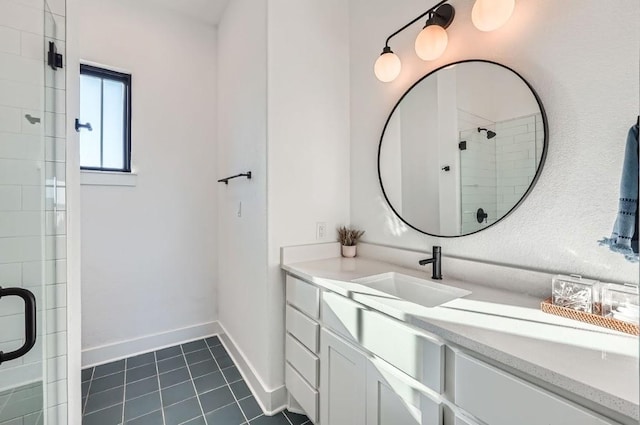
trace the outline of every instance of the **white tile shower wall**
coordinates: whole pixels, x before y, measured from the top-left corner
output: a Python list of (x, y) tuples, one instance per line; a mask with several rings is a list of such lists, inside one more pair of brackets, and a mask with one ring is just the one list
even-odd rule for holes
[[(460, 136), (460, 141), (466, 141), (467, 150), (460, 151), (461, 163), (460, 171), (461, 175), (461, 187), (462, 233), (474, 232), (495, 222), (497, 210), (496, 165), (496, 145), (482, 133), (478, 133), (476, 129), (461, 131)], [(488, 215), (486, 223), (479, 223), (477, 219), (477, 211), (481, 207)], [(488, 126), (489, 130), (494, 130), (494, 126)]]
[(529, 116), (496, 123), (496, 130), (497, 136), (495, 137), (496, 161), (497, 212), (499, 218), (505, 214), (519, 201), (530, 185), (535, 175), (536, 167), (541, 154), (538, 149), (539, 140), (543, 133), (536, 123), (541, 122), (541, 114), (535, 114)]
[[(64, 118), (64, 72), (45, 69), (45, 36), (58, 40), (59, 50), (63, 49), (65, 0), (55, 0), (51, 6), (56, 15), (43, 11), (43, 2), (21, 2), (0, 0), (0, 283), (6, 287), (25, 287), (33, 292), (37, 301), (37, 322), (38, 336), (36, 346), (23, 358), (0, 365), (0, 390), (11, 388), (42, 379), (44, 369), (47, 386), (56, 389), (56, 397), (50, 396), (46, 405), (53, 406), (51, 419), (65, 416), (55, 413), (66, 411), (66, 229), (64, 166), (65, 159)], [(22, 344), (23, 305), (19, 300), (3, 298), (0, 313), (0, 344), (5, 351), (14, 349)], [(40, 122), (32, 124), (25, 119), (26, 114), (40, 118)]]

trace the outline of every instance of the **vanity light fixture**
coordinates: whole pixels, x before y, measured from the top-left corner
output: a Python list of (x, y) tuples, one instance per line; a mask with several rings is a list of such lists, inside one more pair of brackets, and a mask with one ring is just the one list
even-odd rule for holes
[(449, 0), (443, 0), (438, 3), (390, 35), (386, 40), (384, 49), (374, 65), (374, 71), (377, 78), (383, 82), (391, 82), (398, 76), (401, 70), (401, 62), (398, 56), (393, 52), (389, 46), (389, 41), (395, 36), (423, 18), (428, 15), (427, 23), (417, 38), (415, 44), (416, 54), (425, 60), (433, 60), (440, 56), (446, 48), (448, 37), (445, 30), (451, 23), (455, 14), (454, 8), (450, 5), (445, 3)]
[(515, 0), (476, 0), (472, 10), (472, 21), (474, 25), (478, 30), (487, 32), (501, 28), (510, 19), (515, 7)]
[(453, 20), (455, 15), (455, 10), (450, 4), (444, 4), (429, 14), (429, 17), (423, 29), (418, 35), (415, 42), (415, 49), (416, 53), (421, 59), (426, 61), (430, 60), (434, 60), (440, 57), (446, 49), (448, 42), (448, 36), (446, 30)]
[(391, 82), (398, 76), (401, 70), (401, 62), (398, 56), (394, 53), (392, 51), (389, 46), (385, 46), (382, 53), (376, 61), (374, 67), (375, 76), (382, 82)]
[[(415, 40), (415, 51), (420, 58), (427, 61), (439, 58), (445, 52), (448, 42), (448, 36), (446, 30), (453, 21), (455, 14), (455, 8), (446, 2), (450, 0), (442, 0), (420, 15), (393, 33), (387, 38), (382, 52), (376, 61), (374, 67), (374, 73), (381, 82), (391, 82), (400, 74), (402, 66), (400, 59), (389, 47), (389, 43), (392, 38), (412, 25), (427, 16), (426, 24)], [(472, 22), (480, 31), (492, 31), (501, 27), (508, 21), (512, 14), (515, 6), (515, 0), (475, 0), (472, 12)]]

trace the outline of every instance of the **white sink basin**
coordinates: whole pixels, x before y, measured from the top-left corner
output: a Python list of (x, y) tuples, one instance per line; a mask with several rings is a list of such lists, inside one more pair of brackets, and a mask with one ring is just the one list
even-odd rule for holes
[(418, 278), (393, 272), (390, 272), (352, 280), (352, 282), (360, 284), (374, 290), (393, 297), (415, 303), (427, 307), (435, 307), (458, 298), (464, 297), (472, 293), (469, 291), (433, 282), (433, 281)]

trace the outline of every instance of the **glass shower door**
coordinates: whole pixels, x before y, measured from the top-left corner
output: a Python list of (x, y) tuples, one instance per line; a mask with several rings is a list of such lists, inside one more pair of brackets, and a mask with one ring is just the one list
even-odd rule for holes
[[(484, 133), (478, 133), (477, 126), (460, 132), (460, 138), (459, 142), (464, 144), (464, 149), (460, 148), (460, 171), (461, 191), (460, 195), (461, 219), (461, 228), (463, 234), (475, 232), (495, 222), (497, 197), (496, 190), (496, 152), (495, 143), (487, 139)], [(482, 219), (482, 213), (487, 214)], [(479, 215), (480, 208), (483, 212)], [(493, 128), (492, 124), (489, 128)]]
[(65, 129), (64, 92), (65, 70), (47, 65), (50, 42), (54, 44), (59, 52), (64, 52), (64, 36), (58, 29), (64, 25), (64, 6), (52, 12), (45, 1), (15, 2), (0, 2), (0, 146), (0, 288), (0, 383), (0, 425), (63, 424), (67, 422), (66, 393), (66, 325), (67, 321), (66, 300)]

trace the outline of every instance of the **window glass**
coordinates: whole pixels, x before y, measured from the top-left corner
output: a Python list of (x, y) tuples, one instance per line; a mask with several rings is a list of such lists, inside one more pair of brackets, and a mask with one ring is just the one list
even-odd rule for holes
[(104, 80), (103, 95), (103, 168), (122, 169), (124, 165), (125, 134), (124, 129), (124, 91), (125, 87), (122, 82), (116, 81)]
[(81, 65), (80, 88), (80, 123), (91, 125), (92, 131), (85, 128), (80, 129), (80, 160), (81, 168), (86, 169), (113, 171), (130, 171), (130, 75), (102, 69), (87, 65)]
[(81, 75), (80, 80), (80, 98), (82, 122), (89, 122), (92, 126), (92, 131), (81, 130), (80, 135), (80, 149), (81, 167), (97, 168), (101, 167), (101, 105), (102, 101), (101, 94), (101, 79), (91, 76), (85, 75)]

